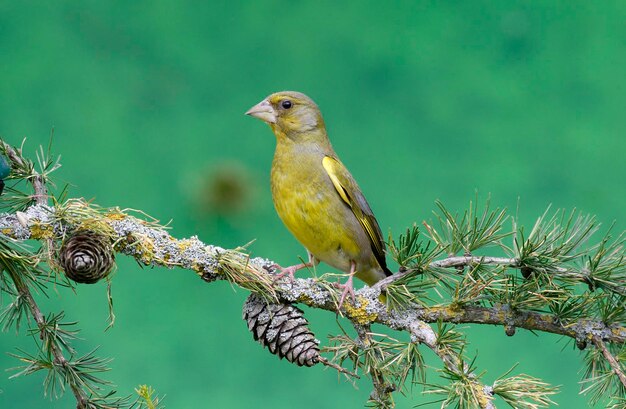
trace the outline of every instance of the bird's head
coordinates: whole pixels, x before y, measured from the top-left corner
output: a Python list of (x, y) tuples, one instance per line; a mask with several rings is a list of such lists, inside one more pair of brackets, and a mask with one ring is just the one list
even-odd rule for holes
[(292, 91), (282, 91), (270, 95), (247, 111), (246, 114), (259, 119), (269, 124), (277, 136), (282, 134), (292, 139), (296, 139), (300, 134), (308, 134), (314, 131), (320, 130), (324, 130), (324, 123), (319, 109), (315, 102), (307, 96), (301, 93)]

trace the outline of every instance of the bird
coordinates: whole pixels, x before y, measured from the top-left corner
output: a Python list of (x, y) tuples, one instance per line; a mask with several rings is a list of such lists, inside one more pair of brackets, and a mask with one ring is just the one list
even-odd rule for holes
[(308, 262), (282, 268), (279, 277), (288, 275), (292, 281), (296, 271), (317, 265), (321, 261), (349, 275), (345, 283), (337, 285), (343, 290), (339, 304), (339, 310), (348, 294), (355, 301), (353, 278), (355, 276), (370, 286), (392, 274), (387, 266), (385, 256), (385, 245), (379, 224), (358, 184), (335, 152), (328, 137), (322, 114), (316, 103), (303, 93), (292, 91), (280, 91), (268, 96), (245, 113), (268, 124), (276, 137), (276, 147), (273, 159), (270, 178), (273, 203), (280, 219), (292, 234), (307, 250)]
[(11, 172), (11, 168), (9, 163), (7, 159), (4, 155), (0, 154), (0, 195), (2, 195), (5, 185), (4, 179), (9, 176)]

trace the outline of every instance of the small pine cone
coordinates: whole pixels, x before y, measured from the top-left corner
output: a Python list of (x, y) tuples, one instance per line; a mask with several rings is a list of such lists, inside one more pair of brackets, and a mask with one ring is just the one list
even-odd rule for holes
[(512, 325), (507, 324), (504, 326), (505, 332), (505, 334), (510, 337), (515, 335), (516, 331), (516, 327)]
[(103, 235), (90, 231), (85, 230), (74, 233), (64, 241), (59, 254), (59, 264), (65, 272), (66, 276), (78, 283), (83, 283), (92, 284), (107, 276), (111, 271), (115, 261), (113, 249), (109, 239)]
[(532, 275), (533, 271), (531, 268), (527, 267), (522, 267), (520, 270), (522, 275), (524, 279), (527, 279)]
[(308, 322), (304, 317), (303, 311), (290, 304), (268, 304), (259, 296), (253, 293), (247, 298), (243, 308), (243, 319), (247, 321), (248, 328), (253, 334), (254, 339), (258, 341), (272, 353), (300, 366), (313, 366), (319, 362), (319, 342), (308, 328)]

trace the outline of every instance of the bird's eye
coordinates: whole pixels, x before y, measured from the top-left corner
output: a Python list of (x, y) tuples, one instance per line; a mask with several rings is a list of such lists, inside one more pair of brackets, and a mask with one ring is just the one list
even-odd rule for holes
[(283, 100), (281, 103), (282, 108), (286, 109), (290, 109), (293, 105), (291, 101), (289, 100)]

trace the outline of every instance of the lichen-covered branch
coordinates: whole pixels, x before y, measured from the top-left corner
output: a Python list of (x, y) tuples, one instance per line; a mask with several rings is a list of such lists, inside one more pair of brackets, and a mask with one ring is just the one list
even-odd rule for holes
[[(230, 250), (204, 243), (196, 237), (177, 239), (156, 224), (136, 218), (118, 209), (92, 209), (92, 205), (79, 201), (70, 201), (65, 208), (59, 210), (43, 205), (33, 206), (18, 216), (13, 214), (0, 214), (0, 232), (15, 239), (21, 240), (60, 236), (69, 228), (72, 220), (97, 225), (109, 226), (116, 239), (116, 249), (135, 258), (143, 264), (170, 268), (179, 267), (193, 271), (206, 281), (230, 280), (246, 289), (259, 292), (274, 299), (302, 303), (311, 307), (337, 312), (336, 291), (322, 280), (310, 278), (296, 278), (292, 283), (287, 280), (273, 281), (276, 263), (266, 258), (251, 258), (241, 250)], [(361, 324), (376, 322), (394, 328), (408, 328), (404, 320), (417, 320), (429, 323), (439, 322), (488, 324), (493, 325), (512, 325), (518, 328), (552, 333), (578, 339), (589, 339), (593, 336), (598, 336), (607, 342), (623, 344), (626, 340), (626, 328), (619, 325), (607, 325), (599, 320), (584, 319), (572, 324), (563, 325), (554, 315), (531, 311), (515, 310), (506, 305), (483, 307), (478, 305), (452, 306), (429, 306), (415, 305), (411, 308), (398, 311), (389, 309), (379, 300), (380, 290), (376, 284), (372, 289), (366, 287), (356, 292), (356, 303), (346, 302), (341, 312), (350, 319)], [(459, 266), (462, 258), (469, 264), (477, 262), (480, 258), (451, 257), (432, 263), (436, 265)], [(89, 220), (78, 217), (79, 213), (89, 214)]]
[[(388, 279), (370, 288), (366, 287), (356, 292), (356, 302), (345, 302), (342, 309), (338, 311), (337, 290), (323, 279), (297, 278), (292, 282), (283, 279), (274, 282), (275, 262), (262, 258), (251, 258), (240, 249), (230, 250), (204, 243), (196, 237), (177, 239), (155, 222), (134, 217), (131, 212), (118, 209), (101, 209), (80, 200), (71, 200), (56, 208), (40, 205), (32, 206), (21, 213), (0, 215), (0, 232), (15, 239), (59, 239), (68, 231), (80, 225), (87, 225), (109, 235), (115, 243), (116, 250), (134, 257), (143, 264), (170, 268), (179, 267), (193, 271), (206, 281), (227, 280), (256, 293), (273, 302), (295, 302), (341, 314), (349, 319), (358, 327), (366, 328), (373, 323), (408, 332), (414, 341), (425, 345), (439, 356), (448, 370), (465, 377), (482, 408), (493, 408), (493, 387), (483, 384), (470, 373), (463, 372), (465, 365), (460, 357), (438, 346), (432, 329), (427, 323), (468, 323), (498, 325), (508, 328), (520, 328), (557, 334), (580, 340), (600, 339), (610, 343), (623, 344), (626, 339), (626, 328), (616, 323), (607, 324), (600, 320), (583, 318), (572, 322), (562, 322), (556, 315), (545, 312), (528, 311), (505, 304), (482, 306), (475, 303), (460, 304), (456, 303), (428, 306), (415, 303), (406, 308), (394, 309), (379, 300), (380, 293), (397, 280)], [(459, 267), (473, 268), (487, 264), (519, 267), (519, 261), (511, 258), (475, 257), (470, 256), (454, 257), (431, 261), (431, 267), (455, 269)], [(392, 391), (385, 379), (373, 377), (375, 389), (382, 396)], [(406, 272), (395, 275), (400, 278), (410, 273)]]

